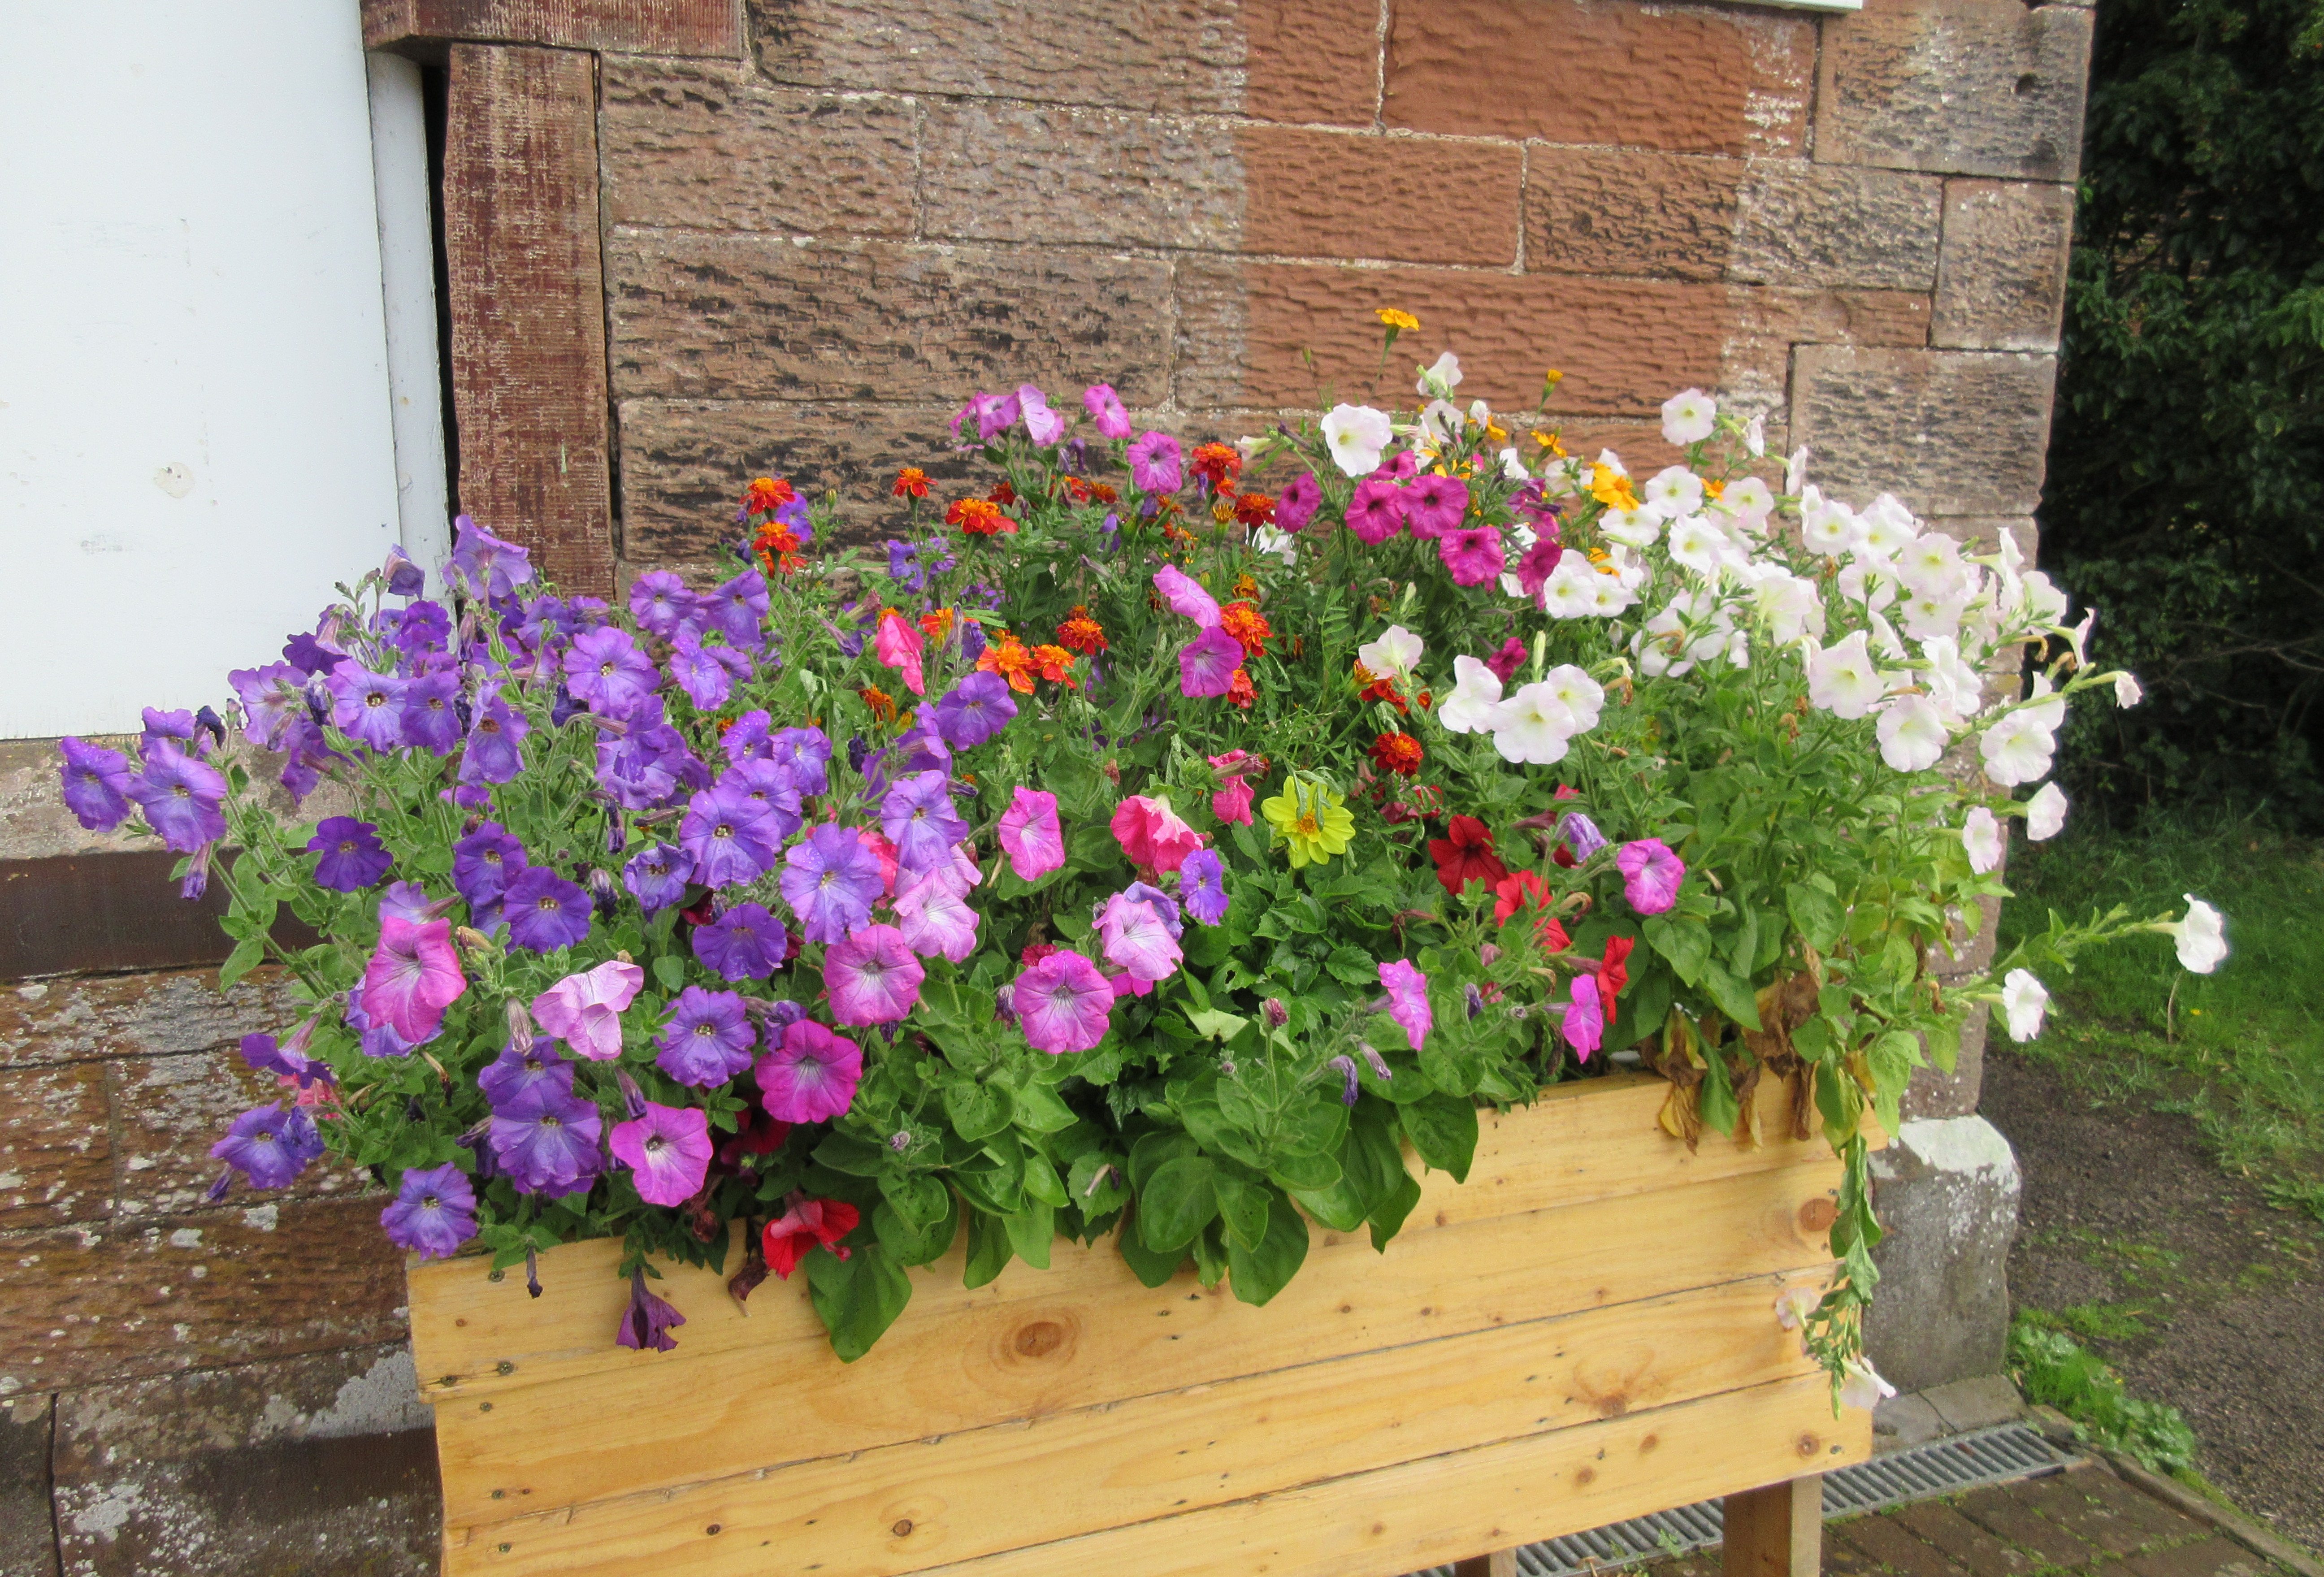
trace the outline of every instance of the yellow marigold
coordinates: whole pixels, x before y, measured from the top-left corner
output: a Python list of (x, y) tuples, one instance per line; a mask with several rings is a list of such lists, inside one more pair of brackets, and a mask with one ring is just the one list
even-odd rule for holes
[(1419, 320), (1414, 316), (1401, 309), (1389, 308), (1375, 309), (1379, 319), (1385, 327), (1401, 331), (1416, 330), (1420, 326)]
[(1354, 826), (1353, 816), (1344, 808), (1344, 799), (1324, 785), (1294, 777), (1286, 781), (1281, 793), (1261, 803), (1260, 809), (1277, 836), (1288, 844), (1290, 863), (1296, 869), (1311, 863), (1321, 864), (1347, 849)]
[(1564, 457), (1567, 454), (1562, 443), (1560, 433), (1556, 430), (1534, 429), (1531, 436), (1546, 455), (1553, 457)]
[(1602, 462), (1592, 465), (1591, 497), (1609, 508), (1636, 510), (1640, 507), (1632, 479), (1615, 471)]

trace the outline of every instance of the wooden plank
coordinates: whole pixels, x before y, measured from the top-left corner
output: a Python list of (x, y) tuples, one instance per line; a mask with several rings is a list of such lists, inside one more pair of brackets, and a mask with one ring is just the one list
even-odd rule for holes
[(1504, 1549), (1455, 1563), (1452, 1568), (1453, 1577), (1518, 1577), (1516, 1549)]
[(363, 0), (365, 48), (390, 49), (443, 41), (512, 43), (578, 50), (683, 56), (740, 58), (745, 51), (739, 0)]
[[(218, 927), (228, 906), (226, 884), (214, 879), (203, 899), (180, 899), (169, 873), (181, 856), (159, 848), (143, 850), (0, 861), (0, 982), (68, 973), (147, 971), (224, 962), (234, 944)], [(285, 909), (275, 926), (274, 936), (288, 947), (311, 946), (318, 938)]]
[(594, 56), (574, 51), (459, 43), (451, 48), (444, 193), (460, 508), (491, 530), (535, 550), (535, 560), (566, 592), (611, 595), (613, 579), (605, 323), (598, 217)]
[[(1486, 1547), (1506, 1548), (1724, 1492), (1740, 1481), (1766, 1478), (1772, 1464), (1837, 1466), (1869, 1454), (1869, 1415), (1832, 1417), (1828, 1382), (1819, 1374), (1771, 1382), (1607, 1420), (1536, 1433), (1015, 1550), (931, 1566), (886, 1543), (909, 1543), (922, 1517), (945, 1511), (915, 1495), (893, 1500), (889, 1541), (861, 1541), (849, 1572), (973, 1577), (1086, 1577), (1090, 1572), (1128, 1572), (1148, 1577), (1248, 1571), (1273, 1577), (1393, 1577)], [(761, 1517), (753, 1498), (763, 1483), (742, 1480), (691, 1504), (692, 1520), (655, 1530), (683, 1542), (654, 1545), (653, 1568), (704, 1574), (810, 1569), (790, 1544), (797, 1522)], [(529, 1570), (525, 1548), (503, 1526), (490, 1539), (448, 1551), (447, 1577), (473, 1572)], [(648, 1555), (602, 1539), (550, 1569), (570, 1573), (636, 1572)], [(1121, 1487), (1085, 1468), (1062, 1489), (1103, 1506)], [(1012, 1482), (999, 1491), (1012, 1498), (1033, 1487)]]
[[(1088, 1482), (1108, 1484), (1102, 1512), (1109, 1523), (1268, 1489), (1805, 1372), (1809, 1363), (1773, 1312), (1784, 1276), (1766, 1275), (1656, 1299), (1495, 1326), (1338, 1358), (1302, 1351), (1302, 1322), (1244, 1323), (1232, 1360), (1244, 1377), (959, 1430), (947, 1425), (990, 1385), (994, 1356), (966, 1333), (951, 1349), (922, 1341), (909, 1366), (879, 1370), (871, 1359), (835, 1374), (753, 1367), (761, 1379), (741, 1380), (728, 1361), (715, 1379), (599, 1376), (586, 1382), (590, 1414), (619, 1423), (604, 1432), (572, 1433), (573, 1390), (548, 1385), (438, 1412), (447, 1526), (482, 1525), (476, 1541), (507, 1538), (512, 1514), (525, 1514), (528, 1542), (549, 1570), (595, 1539), (626, 1533), (642, 1549), (647, 1530), (683, 1523), (704, 1499), (721, 1503), (737, 1473), (764, 1481), (753, 1494), (796, 1515), (781, 1539), (788, 1557), (827, 1575), (847, 1570), (853, 1545), (881, 1544), (944, 1560), (1089, 1531)], [(1092, 1396), (1132, 1389), (1107, 1360), (1080, 1366)], [(1174, 1345), (1182, 1370), (1230, 1367), (1220, 1346)], [(901, 1499), (923, 1508), (907, 1541), (884, 1539)], [(1102, 1309), (1084, 1327), (1090, 1335), (1134, 1317)]]
[(1822, 1482), (1821, 1473), (1809, 1473), (1759, 1488), (1730, 1493), (1724, 1498), (1722, 1553), (1723, 1577), (1818, 1577), (1821, 1567)]
[[(566, 1245), (541, 1258), (545, 1296), (530, 1300), (515, 1277), (491, 1283), (476, 1258), (411, 1266), (413, 1341), (424, 1394), (436, 1403), (567, 1378), (746, 1350), (787, 1368), (830, 1360), (800, 1286), (763, 1285), (746, 1320), (724, 1294), (722, 1277), (678, 1266), (663, 1290), (688, 1317), (678, 1354), (642, 1356), (610, 1344), (628, 1289), (613, 1274), (621, 1245), (610, 1240)], [(1706, 1262), (1697, 1285), (1816, 1260), (1839, 1173), (1822, 1141), (1771, 1143), (1757, 1152), (1720, 1139), (1693, 1154), (1651, 1126), (1665, 1085), (1643, 1075), (1555, 1087), (1534, 1106), (1487, 1120), (1469, 1185), (1454, 1186), (1445, 1174), (1431, 1174), (1423, 1191), (1439, 1208), (1415, 1212), (1387, 1259), (1397, 1265), (1434, 1231), (1472, 1222), (1641, 1194), (1659, 1177), (1668, 1191), (1806, 1165), (1827, 1172), (1785, 1184), (1803, 1215), (1787, 1227), (1806, 1257), (1748, 1262), (1721, 1274)], [(1084, 1250), (1060, 1240), (1047, 1272), (1015, 1264), (984, 1289), (960, 1286), (960, 1251), (914, 1275), (915, 1302), (877, 1351), (887, 1355), (917, 1327), (972, 1319), (984, 1340), (1000, 1341), (1063, 1308), (1072, 1311), (1120, 1292), (1130, 1280), (1110, 1244)], [(1274, 1321), (1276, 1311), (1322, 1296), (1333, 1305), (1314, 1312), (1325, 1326), (1341, 1325), (1327, 1259), (1359, 1261), (1345, 1284), (1364, 1295), (1354, 1324), (1367, 1330), (1387, 1301), (1368, 1236), (1316, 1232), (1308, 1263), (1268, 1311), (1248, 1311), (1221, 1294), (1192, 1298), (1190, 1276), (1148, 1296), (1180, 1335), (1199, 1306), (1206, 1331), (1213, 1321)], [(1651, 1235), (1698, 1211), (1692, 1204), (1625, 1215)], [(1028, 1387), (1011, 1405), (1039, 1410), (1045, 1400), (1050, 1370), (1027, 1370)], [(1478, 1299), (1532, 1296), (1531, 1288), (1476, 1284)], [(1683, 1284), (1659, 1283), (1607, 1296), (1646, 1297)], [(1612, 1269), (1596, 1268), (1608, 1290), (1619, 1284)]]

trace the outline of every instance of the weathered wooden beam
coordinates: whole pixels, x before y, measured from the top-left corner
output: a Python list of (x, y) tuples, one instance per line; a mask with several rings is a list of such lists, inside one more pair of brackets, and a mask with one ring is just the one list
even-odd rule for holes
[(494, 532), (534, 549), (536, 560), (565, 590), (610, 595), (613, 575), (608, 393), (596, 156), (595, 56), (574, 50), (461, 43), (451, 46), (443, 194), (461, 510)]
[(1754, 1490), (1729, 1494), (1724, 1497), (1723, 1577), (1818, 1577), (1821, 1568), (1821, 1474), (1808, 1474)]
[(402, 50), (447, 41), (521, 44), (568, 49), (685, 56), (740, 57), (745, 42), (738, 0), (362, 0), (366, 48)]

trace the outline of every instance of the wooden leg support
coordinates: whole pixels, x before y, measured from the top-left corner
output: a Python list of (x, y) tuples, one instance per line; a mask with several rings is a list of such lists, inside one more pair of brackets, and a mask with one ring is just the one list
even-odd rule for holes
[(1516, 1549), (1507, 1549), (1458, 1562), (1453, 1566), (1454, 1577), (1517, 1577), (1517, 1572)]
[(1726, 1496), (1724, 1502), (1723, 1577), (1818, 1577), (1821, 1565), (1821, 1475), (1810, 1474), (1761, 1489)]

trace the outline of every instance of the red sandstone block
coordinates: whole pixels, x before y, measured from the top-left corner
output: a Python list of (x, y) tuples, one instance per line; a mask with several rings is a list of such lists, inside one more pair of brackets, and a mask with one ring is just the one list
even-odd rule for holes
[(1523, 153), (1514, 145), (1247, 125), (1238, 129), (1232, 142), (1243, 170), (1245, 198), (1240, 249), (1254, 254), (1507, 267), (1516, 260)]

